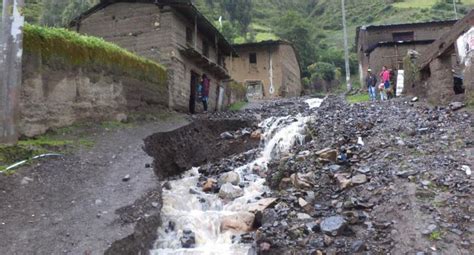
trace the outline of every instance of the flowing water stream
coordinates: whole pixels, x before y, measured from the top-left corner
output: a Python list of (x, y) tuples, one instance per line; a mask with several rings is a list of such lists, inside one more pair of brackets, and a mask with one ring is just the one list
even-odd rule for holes
[[(277, 158), (289, 152), (296, 143), (302, 143), (305, 136), (306, 123), (310, 121), (310, 117), (298, 116), (289, 116), (285, 117), (272, 117), (263, 121), (260, 126), (263, 131), (262, 140), (262, 147), (258, 158), (250, 163), (233, 170), (240, 175), (241, 182), (245, 184), (243, 196), (228, 202), (223, 201), (215, 194), (209, 194), (202, 192), (196, 188), (199, 178), (198, 168), (191, 169), (181, 179), (171, 182), (172, 190), (163, 190), (163, 207), (162, 211), (163, 227), (157, 230), (159, 238), (156, 242), (155, 249), (150, 252), (155, 255), (204, 255), (222, 254), (237, 255), (247, 254), (250, 249), (250, 245), (234, 242), (232, 236), (242, 234), (234, 231), (221, 232), (221, 222), (223, 217), (249, 211), (249, 201), (256, 202), (268, 188), (264, 184), (266, 180), (252, 172), (255, 166), (265, 169), (270, 160)], [(195, 236), (195, 248), (183, 248), (180, 239), (185, 231), (192, 231)], [(318, 107), (322, 103), (322, 99), (307, 101), (311, 108)], [(190, 188), (194, 188), (196, 192), (190, 193)]]

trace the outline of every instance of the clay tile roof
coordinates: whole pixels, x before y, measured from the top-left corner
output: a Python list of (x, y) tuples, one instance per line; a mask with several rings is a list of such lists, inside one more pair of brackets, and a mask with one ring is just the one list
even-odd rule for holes
[(112, 4), (120, 2), (141, 3), (150, 3), (155, 4), (159, 6), (170, 6), (182, 14), (186, 17), (196, 17), (198, 21), (198, 26), (200, 31), (210, 36), (216, 36), (218, 40), (219, 45), (219, 49), (223, 51), (223, 53), (230, 55), (231, 54), (237, 54), (233, 47), (225, 38), (215, 26), (203, 15), (190, 0), (101, 0), (101, 2), (95, 6), (81, 14), (70, 22), (70, 27), (74, 27), (84, 19), (96, 12)]

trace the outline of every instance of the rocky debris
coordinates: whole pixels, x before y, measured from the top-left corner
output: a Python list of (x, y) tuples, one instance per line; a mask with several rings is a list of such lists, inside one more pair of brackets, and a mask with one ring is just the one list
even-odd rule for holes
[(124, 182), (128, 182), (131, 178), (132, 177), (128, 174), (122, 178), (123, 183)]
[(183, 235), (180, 239), (181, 244), (183, 248), (194, 248), (196, 243), (196, 240), (195, 233), (190, 230), (185, 230), (183, 231)]
[(257, 140), (261, 140), (262, 133), (263, 132), (259, 129), (251, 133), (251, 139)]
[(356, 184), (357, 185), (366, 183), (368, 180), (366, 175), (362, 174), (357, 174), (359, 175), (356, 175), (351, 178), (351, 182), (352, 184)]
[(339, 215), (335, 215), (337, 216), (333, 216), (323, 219), (320, 225), (321, 231), (326, 234), (328, 235), (335, 236), (342, 234), (345, 229), (347, 225), (346, 221), (345, 221), (344, 217), (343, 217)]
[(221, 175), (219, 179), (219, 184), (222, 185), (227, 183), (231, 183), (233, 185), (238, 185), (240, 182), (240, 178), (239, 174), (233, 171), (229, 172), (228, 172)]
[(425, 235), (429, 235), (438, 230), (438, 226), (435, 224), (431, 224), (427, 226), (427, 228), (422, 231), (422, 234)]
[(204, 184), (202, 190), (205, 192), (212, 192), (217, 191), (219, 190), (218, 183), (215, 179), (209, 178), (208, 178)]
[[(424, 222), (434, 222), (439, 228), (454, 229), (453, 234), (460, 245), (445, 243), (445, 247), (456, 247), (467, 252), (467, 248), (459, 243), (474, 243), (474, 241), (468, 241), (462, 226), (466, 227), (467, 208), (457, 202), (469, 204), (468, 193), (472, 188), (473, 180), (467, 178), (465, 166), (471, 165), (473, 154), (465, 151), (474, 143), (470, 113), (439, 107), (428, 107), (422, 102), (415, 104), (403, 98), (381, 103), (347, 104), (337, 97), (328, 97), (319, 108), (299, 112), (315, 117), (307, 126), (308, 135), (302, 144), (296, 146), (290, 154), (270, 163), (267, 172), (267, 182), (273, 189), (269, 196), (278, 198), (278, 204), (263, 211), (262, 226), (257, 230), (256, 243), (266, 241), (271, 243), (269, 254), (348, 254), (363, 253), (386, 254), (395, 251), (410, 253), (413, 246), (431, 248), (430, 235), (425, 236), (427, 241), (416, 239), (407, 240), (401, 233), (409, 228), (412, 235), (420, 235), (427, 227)], [(332, 232), (323, 232), (324, 220), (335, 215), (345, 222), (335, 237)], [(333, 239), (325, 244), (324, 235)], [(412, 222), (407, 226), (401, 222)], [(445, 242), (443, 237), (438, 243)], [(311, 217), (305, 220), (305, 214)]]
[(461, 167), (464, 172), (465, 172), (467, 176), (471, 176), (472, 172), (470, 167), (466, 165), (464, 165)]
[(232, 200), (239, 197), (243, 196), (244, 192), (243, 192), (242, 188), (233, 185), (229, 183), (225, 183), (227, 184), (222, 185), (219, 191), (219, 196), (221, 199), (228, 200)]
[(290, 176), (290, 179), (292, 186), (298, 189), (307, 189), (312, 187), (313, 185), (311, 180), (312, 180), (313, 175), (312, 173), (302, 174), (295, 173)]
[(163, 188), (167, 190), (171, 190), (172, 188), (171, 183), (170, 182), (166, 182), (163, 184)]
[(275, 198), (263, 198), (254, 203), (249, 204), (247, 207), (249, 212), (255, 213), (259, 211), (263, 211), (268, 208), (275, 204), (275, 202), (278, 200)]
[(20, 185), (25, 185), (29, 184), (29, 183), (34, 181), (35, 180), (29, 177), (23, 177), (20, 183), (22, 184)]
[(355, 253), (364, 252), (362, 251), (366, 250), (366, 245), (364, 241), (362, 240), (358, 240), (354, 242), (351, 246), (351, 252)]
[(225, 133), (221, 133), (220, 136), (222, 139), (235, 139), (234, 135), (233, 135), (229, 132), (223, 132)]
[(464, 106), (465, 108), (465, 104), (461, 102), (453, 102), (449, 104), (449, 108), (454, 111), (456, 111), (463, 108)]
[(239, 232), (247, 232), (251, 230), (254, 223), (255, 217), (255, 215), (251, 213), (247, 212), (239, 212), (239, 213), (232, 215), (222, 217), (220, 229), (222, 233), (223, 232), (231, 230)]
[(348, 174), (340, 173), (333, 176), (336, 178), (340, 191), (341, 190), (345, 189), (351, 185), (351, 179), (349, 179), (347, 178)]
[(326, 149), (321, 150), (315, 153), (322, 159), (327, 160), (331, 162), (336, 162), (338, 156), (338, 152), (339, 151), (328, 148), (324, 148)]

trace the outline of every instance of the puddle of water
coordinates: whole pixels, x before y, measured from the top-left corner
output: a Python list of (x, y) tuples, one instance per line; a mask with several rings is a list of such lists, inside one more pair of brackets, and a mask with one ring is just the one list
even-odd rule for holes
[[(194, 168), (187, 172), (182, 179), (171, 182), (172, 190), (163, 190), (163, 207), (162, 211), (163, 227), (157, 230), (159, 238), (156, 242), (155, 249), (150, 252), (154, 255), (180, 255), (247, 254), (251, 246), (233, 242), (232, 236), (242, 234), (238, 232), (230, 231), (221, 232), (220, 225), (223, 216), (234, 215), (240, 212), (248, 212), (249, 201), (254, 202), (269, 188), (264, 185), (265, 180), (252, 172), (255, 165), (266, 168), (270, 160), (285, 154), (297, 143), (303, 143), (306, 123), (310, 121), (310, 117), (295, 116), (297, 117), (287, 116), (289, 117), (272, 117), (263, 121), (260, 125), (264, 133), (262, 137), (264, 144), (259, 156), (255, 161), (233, 170), (239, 174), (242, 180), (253, 180), (245, 183), (244, 195), (225, 204), (216, 194), (207, 194), (201, 191), (196, 187), (199, 177), (198, 168)], [(184, 230), (191, 230), (195, 235), (196, 244), (195, 248), (186, 249), (182, 247), (180, 240)], [(167, 227), (170, 221), (175, 223), (174, 231), (170, 231)], [(195, 190), (197, 194), (190, 194), (191, 187)]]

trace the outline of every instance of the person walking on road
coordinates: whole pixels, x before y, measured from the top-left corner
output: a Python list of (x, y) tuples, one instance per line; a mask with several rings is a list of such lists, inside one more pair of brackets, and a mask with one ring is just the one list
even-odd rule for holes
[(368, 71), (366, 81), (366, 85), (367, 85), (370, 98), (371, 101), (376, 101), (376, 93), (377, 77), (373, 74), (371, 69), (368, 69)]

